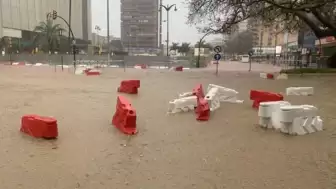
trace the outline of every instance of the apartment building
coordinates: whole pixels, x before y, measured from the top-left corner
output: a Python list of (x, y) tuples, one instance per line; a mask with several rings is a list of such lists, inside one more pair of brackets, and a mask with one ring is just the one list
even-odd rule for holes
[[(63, 17), (65, 20), (69, 20), (69, 0), (0, 0), (0, 38), (5, 37), (15, 38), (22, 39), (28, 38), (32, 36), (31, 31), (41, 22), (46, 20), (46, 14), (53, 11), (53, 10), (57, 11), (58, 15)], [(91, 40), (92, 35), (91, 18), (91, 0), (72, 0), (71, 21), (71, 26), (74, 34), (77, 39), (87, 40)], [(58, 19), (53, 22), (59, 24), (67, 30), (67, 26), (62, 20)], [(62, 35), (68, 35), (67, 33)]]
[(155, 53), (159, 52), (158, 43), (158, 15), (159, 5), (158, 0), (121, 0), (121, 39), (126, 51), (134, 54), (143, 53)]

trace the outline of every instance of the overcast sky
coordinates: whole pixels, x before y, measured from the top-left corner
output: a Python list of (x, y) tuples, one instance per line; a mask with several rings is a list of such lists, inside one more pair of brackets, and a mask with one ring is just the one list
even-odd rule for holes
[[(185, 4), (184, 5), (184, 0), (163, 0), (163, 5), (170, 4), (176, 4), (179, 11), (175, 12), (172, 9), (170, 12), (170, 41), (173, 42), (181, 42), (179, 43), (185, 42), (194, 43), (199, 40), (201, 34), (198, 33), (195, 27), (191, 27), (186, 24), (187, 18), (186, 18), (188, 11)], [(92, 25), (93, 33), (96, 25), (100, 26), (102, 30), (100, 33), (106, 35), (107, 31), (107, 19), (106, 0), (92, 0)], [(120, 37), (120, 0), (110, 0), (110, 35), (117, 36), (115, 37)], [(163, 39), (166, 39), (166, 23), (163, 23)], [(163, 20), (167, 19), (166, 18), (166, 14), (164, 11), (163, 16)], [(210, 41), (213, 37), (208, 37), (206, 41)]]

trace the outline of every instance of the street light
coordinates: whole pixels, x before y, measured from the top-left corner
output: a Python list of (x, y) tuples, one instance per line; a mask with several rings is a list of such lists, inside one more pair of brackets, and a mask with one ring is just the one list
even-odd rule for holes
[(167, 14), (167, 41), (166, 39), (167, 45), (167, 56), (169, 56), (169, 11), (170, 11), (172, 7), (174, 7), (174, 11), (178, 11), (177, 10), (176, 4), (170, 5), (166, 5), (166, 6), (161, 4), (160, 7), (160, 8), (162, 7), (166, 10)]

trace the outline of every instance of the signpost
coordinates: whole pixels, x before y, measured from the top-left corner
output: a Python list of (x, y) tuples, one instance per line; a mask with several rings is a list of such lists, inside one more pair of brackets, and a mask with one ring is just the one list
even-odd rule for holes
[(251, 70), (251, 64), (252, 60), (253, 50), (250, 50), (248, 54), (249, 56), (249, 73)]
[(218, 67), (219, 61), (221, 58), (221, 54), (218, 54), (222, 52), (222, 50), (221, 46), (217, 46), (214, 48), (214, 52), (216, 53), (214, 56), (214, 60), (215, 60), (217, 61), (213, 64), (216, 64), (216, 76), (218, 76)]
[(221, 46), (217, 46), (214, 48), (214, 52), (217, 53), (217, 54), (222, 52), (222, 50)]
[(214, 57), (215, 61), (216, 59), (215, 65), (216, 63), (216, 75), (218, 75), (218, 68), (219, 60), (221, 59), (221, 55), (219, 54), (215, 54)]

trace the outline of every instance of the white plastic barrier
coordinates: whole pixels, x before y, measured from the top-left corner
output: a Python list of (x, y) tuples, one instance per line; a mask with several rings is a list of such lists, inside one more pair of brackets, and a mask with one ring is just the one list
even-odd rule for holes
[(297, 105), (299, 106), (290, 105), (290, 103), (285, 101), (277, 101), (275, 102), (266, 102), (260, 103), (259, 111), (258, 113), (259, 119), (259, 123), (261, 127), (269, 128), (273, 128), (287, 134), (294, 135), (303, 135), (312, 133), (323, 130), (323, 122), (319, 115), (317, 117), (317, 107), (310, 105)]
[(80, 75), (84, 74), (84, 72), (86, 69), (87, 68), (79, 67), (77, 69), (76, 67), (75, 74), (76, 75)]
[(219, 107), (220, 109), (220, 97), (219, 88), (214, 88), (216, 87), (212, 88), (208, 91), (208, 92), (205, 97), (205, 101), (206, 99), (210, 107), (210, 111), (214, 111), (218, 109)]
[(41, 63), (37, 63), (33, 66), (43, 66), (43, 64)]
[(260, 73), (260, 78), (267, 79), (267, 73)]
[(197, 105), (197, 97), (195, 96), (188, 96), (190, 97), (186, 97), (173, 100), (169, 102), (169, 105), (168, 112), (171, 113), (187, 112), (191, 110), (194, 110)]
[(286, 74), (281, 74), (279, 75), (278, 75), (276, 79), (279, 80), (283, 79), (281, 80), (287, 80), (288, 79), (288, 75)]
[(312, 87), (290, 87), (286, 89), (286, 94), (289, 95), (301, 95), (306, 96), (313, 95), (314, 93), (314, 88)]
[(179, 94), (179, 98), (183, 98), (193, 96), (193, 92), (184, 92), (186, 93)]
[(290, 103), (286, 101), (276, 101), (272, 102), (264, 102), (260, 103), (258, 114), (259, 118), (259, 124), (261, 127), (268, 128), (280, 129), (281, 127), (280, 120), (279, 122), (279, 117), (280, 107), (288, 105), (290, 105)]
[(298, 106), (284, 106), (280, 108), (280, 110), (279, 119), (282, 125), (281, 130), (281, 132), (290, 134), (291, 135), (304, 135), (320, 131), (324, 130), (323, 129), (323, 122), (321, 118), (317, 114), (318, 109), (314, 106), (310, 105), (302, 105)]
[(212, 87), (213, 88), (217, 88), (219, 89), (218, 94), (219, 92), (219, 98), (220, 102), (224, 102), (239, 103), (243, 103), (243, 100), (237, 100), (239, 92), (236, 91), (236, 90), (228, 88), (213, 84), (209, 84), (207, 91), (210, 91)]

